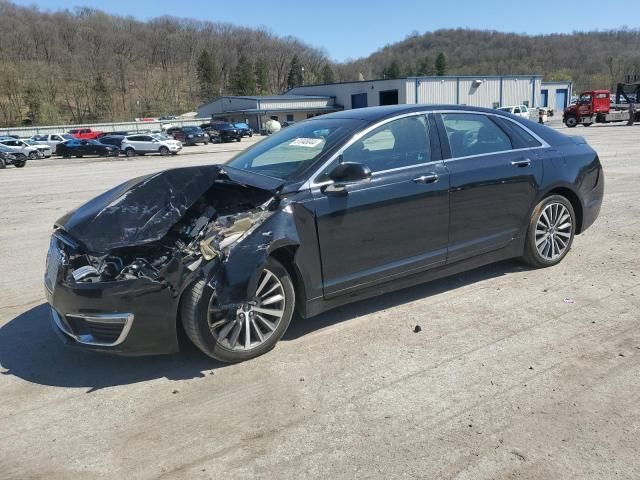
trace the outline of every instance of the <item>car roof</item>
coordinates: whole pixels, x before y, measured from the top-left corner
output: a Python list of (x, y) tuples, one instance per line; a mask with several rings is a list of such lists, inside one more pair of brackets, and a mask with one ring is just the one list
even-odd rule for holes
[(477, 111), (483, 113), (496, 113), (498, 109), (492, 109), (463, 105), (431, 104), (404, 104), (400, 105), (380, 106), (346, 110), (327, 114), (309, 119), (311, 121), (318, 121), (329, 118), (342, 119), (353, 119), (373, 122), (398, 115), (415, 112), (445, 110)]

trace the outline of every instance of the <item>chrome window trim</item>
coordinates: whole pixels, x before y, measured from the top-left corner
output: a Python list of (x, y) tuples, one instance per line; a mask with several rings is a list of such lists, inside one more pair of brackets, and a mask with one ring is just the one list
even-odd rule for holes
[[(492, 113), (461, 110), (435, 110), (433, 113), (443, 114), (441, 113), (449, 114), (460, 113), (481, 115), (498, 117), (511, 122), (523, 129), (541, 143), (541, 145), (536, 147), (529, 147), (499, 151), (473, 155), (456, 157), (452, 157), (444, 160), (444, 162), (455, 161), (465, 159), (481, 157), (489, 155), (503, 154), (509, 152), (517, 152), (535, 150), (551, 147), (548, 143), (524, 125), (510, 118)], [(496, 126), (500, 129), (499, 125)]]
[[(347, 149), (363, 137), (375, 129), (393, 121), (404, 118), (415, 116), (426, 116), (430, 111), (420, 111), (418, 112), (411, 112), (384, 119), (356, 133), (319, 168), (318, 168), (300, 188), (302, 190), (317, 188), (332, 183), (330, 180), (325, 182), (315, 183), (315, 179), (334, 161)], [(372, 176), (392, 171), (396, 171), (401, 169), (414, 168), (424, 164), (418, 164), (410, 166), (374, 172)], [(435, 163), (433, 161), (426, 163)], [(437, 160), (436, 163), (441, 161)]]
[(119, 345), (124, 342), (128, 335), (133, 324), (134, 316), (132, 313), (109, 314), (68, 314), (73, 317), (81, 318), (90, 323), (93, 319), (97, 323), (106, 323), (123, 324), (122, 320), (124, 319), (124, 325), (122, 331), (116, 341), (111, 343), (96, 341), (92, 335), (78, 335), (74, 334), (63, 316), (56, 311), (52, 306), (51, 308), (51, 315), (53, 320), (56, 325), (62, 332), (81, 344), (95, 346), (104, 346), (113, 347)]
[(456, 160), (471, 158), (501, 153), (527, 151), (551, 147), (546, 141), (524, 125), (511, 118), (493, 113), (456, 109), (454, 110), (444, 109), (432, 110), (416, 111), (403, 114), (382, 120), (355, 134), (319, 168), (313, 173), (305, 183), (301, 186), (299, 190), (312, 190), (334, 183), (330, 180), (318, 183), (314, 182), (319, 175), (348, 148), (369, 132), (385, 124), (398, 119), (414, 116), (425, 116), (430, 114), (457, 113), (472, 114), (498, 117), (511, 122), (523, 129), (541, 143), (541, 146), (507, 150), (483, 154), (460, 157), (455, 157), (439, 160), (435, 160), (421, 164), (374, 172), (371, 176), (376, 176), (385, 173), (398, 171)]

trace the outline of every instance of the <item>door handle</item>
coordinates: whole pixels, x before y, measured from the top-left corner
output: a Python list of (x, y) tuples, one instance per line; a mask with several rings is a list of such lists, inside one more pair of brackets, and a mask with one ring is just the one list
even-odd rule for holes
[(413, 182), (418, 183), (428, 184), (435, 183), (437, 182), (439, 178), (438, 174), (431, 172), (433, 173), (426, 174), (413, 179)]
[(523, 168), (527, 167), (531, 164), (531, 160), (529, 159), (521, 159), (523, 160), (511, 161), (511, 165), (519, 168)]

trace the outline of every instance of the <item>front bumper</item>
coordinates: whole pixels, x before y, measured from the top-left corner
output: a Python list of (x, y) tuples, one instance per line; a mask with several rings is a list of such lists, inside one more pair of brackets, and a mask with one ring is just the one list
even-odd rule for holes
[[(45, 280), (45, 296), (52, 310), (51, 317), (53, 328), (69, 346), (126, 355), (137, 355), (171, 353), (178, 350), (176, 323), (178, 303), (178, 298), (165, 283), (144, 278), (107, 282), (75, 282), (67, 280), (63, 247), (55, 236), (51, 243)], [(53, 252), (61, 251), (61, 262), (53, 262)]]

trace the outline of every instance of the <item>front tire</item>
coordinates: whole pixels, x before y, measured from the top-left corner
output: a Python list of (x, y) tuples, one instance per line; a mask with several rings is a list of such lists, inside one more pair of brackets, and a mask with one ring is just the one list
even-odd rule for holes
[(33, 151), (28, 154), (28, 158), (31, 160), (36, 160), (38, 157), (38, 153), (34, 151)]
[(13, 165), (17, 168), (21, 168), (25, 167), (26, 163), (26, 161), (22, 160), (24, 161), (17, 162)]
[(160, 146), (159, 152), (161, 156), (165, 156), (169, 155), (170, 151), (169, 150), (166, 146), (162, 146), (161, 148)]
[(565, 121), (565, 125), (570, 128), (573, 128), (577, 126), (578, 122), (577, 123), (577, 119), (575, 116), (571, 115), (571, 116), (566, 117)]
[(4, 159), (2, 158), (0, 158), (0, 169), (5, 169), (6, 167), (6, 163)]
[(218, 308), (216, 295), (212, 288), (203, 280), (198, 281), (185, 293), (181, 305), (181, 318), (186, 333), (193, 343), (208, 356), (223, 362), (241, 362), (261, 355), (271, 350), (287, 330), (294, 312), (295, 304), (295, 290), (289, 273), (277, 260), (270, 258), (261, 272), (253, 299), (253, 304), (243, 303), (240, 307), (222, 310)]
[(535, 208), (532, 214), (528, 228), (523, 259), (527, 264), (537, 268), (548, 267), (558, 264), (570, 250), (575, 235), (576, 223), (576, 216), (572, 205), (566, 197), (559, 195), (552, 195), (543, 199)]

